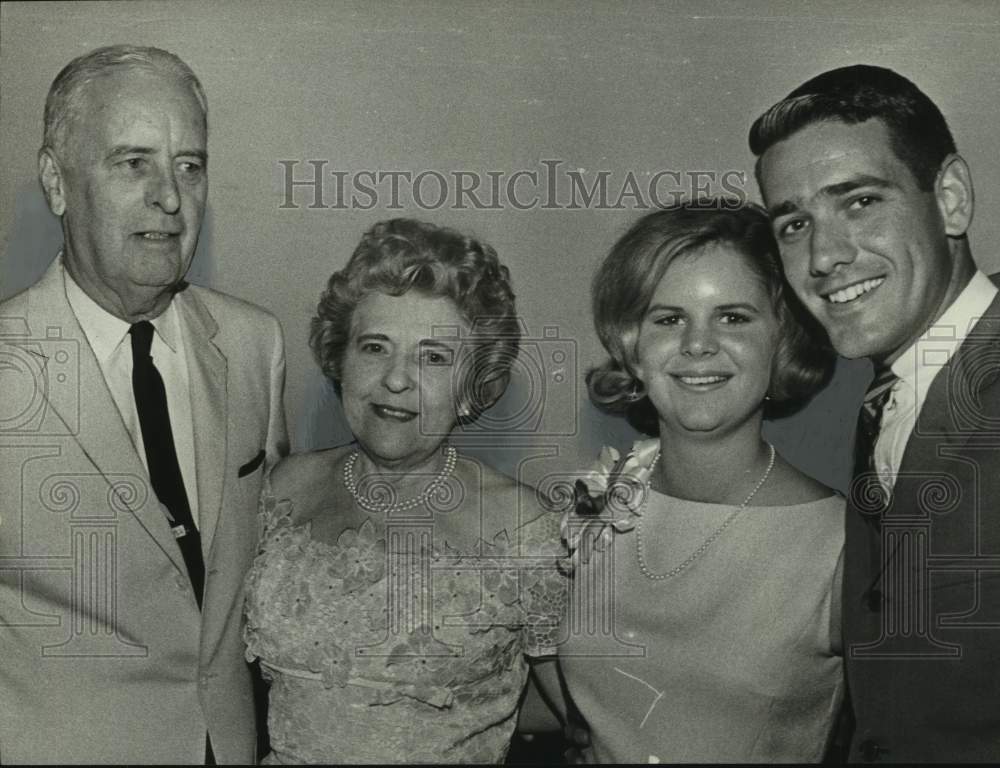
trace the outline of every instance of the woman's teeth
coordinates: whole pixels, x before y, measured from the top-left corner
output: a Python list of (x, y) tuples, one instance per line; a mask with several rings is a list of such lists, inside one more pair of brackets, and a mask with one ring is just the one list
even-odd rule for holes
[(717, 383), (725, 381), (726, 377), (718, 375), (711, 375), (707, 376), (680, 376), (679, 379), (684, 383), (690, 385), (701, 385)]
[(373, 407), (380, 414), (387, 417), (399, 420), (409, 420), (417, 416), (414, 412), (403, 409), (397, 409), (381, 405), (377, 405)]

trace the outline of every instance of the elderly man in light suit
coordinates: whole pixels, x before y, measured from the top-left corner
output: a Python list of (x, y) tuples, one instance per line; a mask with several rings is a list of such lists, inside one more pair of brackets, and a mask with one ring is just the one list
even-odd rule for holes
[(257, 503), (265, 467), (288, 449), (282, 403), (285, 364), (281, 330), (273, 316), (247, 303), (183, 281), (197, 244), (207, 196), (207, 113), (204, 92), (192, 71), (177, 56), (158, 49), (115, 46), (80, 56), (57, 76), (48, 95), (38, 173), (49, 207), (62, 221), (64, 248), (38, 283), (0, 305), (0, 607), (0, 759), (5, 762), (248, 763), (255, 759), (255, 725), (251, 681), (240, 636), (244, 576), (255, 552)]

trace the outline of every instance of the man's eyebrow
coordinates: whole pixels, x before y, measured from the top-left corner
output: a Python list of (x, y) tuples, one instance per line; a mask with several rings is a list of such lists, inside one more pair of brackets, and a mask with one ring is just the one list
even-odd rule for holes
[(108, 154), (108, 159), (112, 160), (127, 155), (152, 155), (156, 153), (153, 148), (134, 145), (117, 145), (112, 148)]
[[(816, 196), (839, 197), (865, 187), (879, 189), (886, 189), (895, 187), (893, 183), (883, 178), (866, 174), (860, 174), (844, 181), (835, 183), (822, 188)], [(787, 199), (768, 208), (768, 212), (771, 218), (776, 218), (794, 213), (800, 210), (799, 203)]]
[(824, 187), (820, 193), (829, 196), (842, 196), (863, 187), (871, 187), (879, 189), (885, 189), (895, 186), (890, 182), (884, 178), (863, 174), (841, 182)]
[[(151, 147), (124, 144), (114, 146), (110, 151), (107, 156), (110, 161), (128, 155), (134, 155), (149, 156), (157, 154), (157, 150)], [(194, 157), (207, 164), (208, 156), (207, 151), (200, 149), (190, 149), (181, 151), (176, 153), (176, 157)]]
[(185, 150), (175, 153), (175, 157), (194, 157), (200, 160), (203, 164), (207, 164), (208, 158), (208, 154), (206, 150), (200, 149), (188, 149), (190, 150)]
[(799, 207), (794, 201), (784, 201), (768, 208), (768, 215), (773, 219), (799, 211)]

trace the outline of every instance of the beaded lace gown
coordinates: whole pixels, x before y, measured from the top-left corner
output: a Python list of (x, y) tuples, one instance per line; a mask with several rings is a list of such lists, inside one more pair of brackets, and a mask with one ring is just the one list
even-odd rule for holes
[(476, 546), (476, 551), (462, 552), (432, 540), (418, 521), (392, 523), (381, 533), (371, 520), (342, 533), (335, 545), (312, 538), (310, 523), (292, 523), (292, 501), (275, 499), (268, 484), (262, 495), (263, 534), (257, 555), (247, 578), (246, 659), (260, 658), (265, 677), (271, 680), (268, 720), (272, 751), (264, 763), (457, 762), (502, 763), (516, 723), (517, 705), (529, 671), (526, 655), (551, 654), (565, 581), (555, 562), (560, 550), (557, 515), (548, 514)]

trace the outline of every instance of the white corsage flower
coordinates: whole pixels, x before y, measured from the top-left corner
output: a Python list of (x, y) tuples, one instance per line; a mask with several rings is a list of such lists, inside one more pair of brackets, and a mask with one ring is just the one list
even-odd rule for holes
[(563, 569), (572, 573), (581, 563), (589, 562), (591, 548), (602, 550), (612, 539), (614, 532), (626, 532), (634, 527), (642, 511), (648, 490), (649, 480), (659, 447), (659, 440), (651, 439), (636, 442), (623, 460), (618, 451), (611, 447), (604, 447), (592, 468), (574, 483), (574, 502), (564, 513), (560, 523), (561, 535), (569, 554), (563, 561)]

